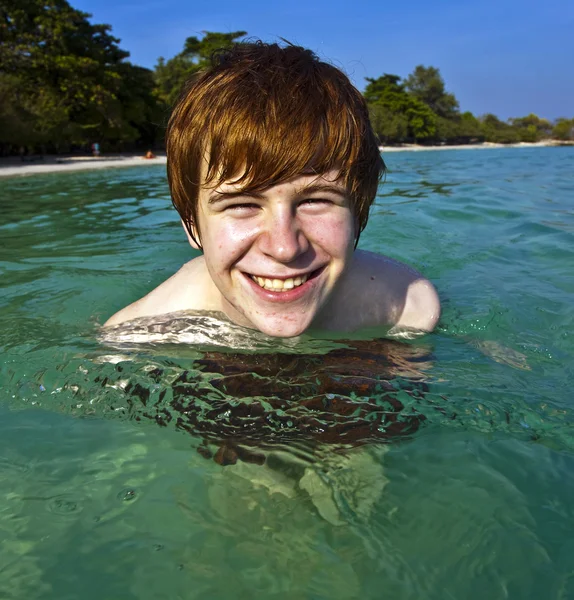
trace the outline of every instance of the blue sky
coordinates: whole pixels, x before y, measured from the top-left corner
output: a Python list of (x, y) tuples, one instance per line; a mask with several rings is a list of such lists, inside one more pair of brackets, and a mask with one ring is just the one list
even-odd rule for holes
[(182, 50), (185, 38), (192, 35), (201, 36), (201, 31), (222, 31), (245, 30), (251, 36), (270, 41), (281, 37), (312, 49), (347, 72), (359, 89), (364, 89), (365, 77), (377, 77), (386, 72), (406, 77), (418, 63), (439, 68), (449, 90), (456, 95), (462, 110), (469, 110), (478, 115), (491, 112), (502, 118), (525, 115), (531, 112), (550, 119), (561, 116), (574, 117), (574, 2), (570, 0), (486, 0), (471, 2), (460, 0), (359, 1), (325, 0), (250, 1), (216, 0), (69, 0), (74, 7), (92, 14), (91, 22), (111, 24), (113, 35), (121, 39), (120, 46), (131, 53), (132, 63), (152, 68), (160, 55), (168, 59)]

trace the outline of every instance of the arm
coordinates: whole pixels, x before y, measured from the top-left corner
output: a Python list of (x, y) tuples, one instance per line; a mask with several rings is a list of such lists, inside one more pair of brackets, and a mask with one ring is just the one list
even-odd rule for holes
[(421, 277), (408, 285), (403, 309), (398, 320), (393, 327), (400, 328), (416, 329), (421, 331), (430, 332), (435, 328), (440, 316), (440, 302), (435, 287), (426, 279)]
[(390, 326), (392, 335), (407, 331), (431, 332), (440, 318), (440, 303), (437, 292), (431, 282), (411, 267), (401, 262), (386, 256), (364, 251), (356, 251), (353, 265), (348, 279), (342, 287), (336, 312), (339, 316), (344, 315), (339, 324), (348, 330), (374, 326)]

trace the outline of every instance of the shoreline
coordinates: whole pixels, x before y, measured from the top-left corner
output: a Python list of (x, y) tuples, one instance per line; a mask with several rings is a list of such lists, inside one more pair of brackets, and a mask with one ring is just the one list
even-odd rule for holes
[(574, 142), (562, 142), (555, 140), (546, 140), (538, 142), (521, 142), (510, 144), (506, 144), (489, 142), (485, 142), (477, 144), (443, 145), (427, 146), (415, 144), (406, 144), (399, 146), (379, 146), (379, 150), (384, 153), (406, 151), (433, 151), (460, 150), (469, 149), (467, 150), (486, 149), (517, 148), (530, 148), (551, 147), (574, 146)]
[(40, 174), (71, 172), (86, 170), (91, 170), (142, 166), (165, 165), (167, 160), (165, 155), (159, 155), (152, 159), (145, 159), (141, 155), (128, 154), (113, 154), (96, 157), (88, 156), (67, 156), (47, 155), (43, 157), (30, 157), (23, 161), (18, 157), (0, 158), (0, 177), (24, 176)]
[[(167, 163), (166, 155), (161, 154), (152, 159), (145, 159), (141, 155), (129, 154), (111, 154), (98, 157), (86, 156), (67, 156), (48, 155), (44, 157), (30, 157), (23, 163), (19, 157), (0, 158), (0, 177), (26, 176), (40, 174), (72, 172), (86, 170), (163, 165)], [(492, 149), (507, 148), (532, 148), (569, 146), (574, 148), (574, 142), (560, 142), (553, 140), (531, 143), (524, 142), (513, 144), (503, 144), (486, 142), (479, 144), (432, 146), (425, 146), (413, 144), (407, 144), (400, 146), (380, 146), (379, 148), (382, 153), (460, 150)]]

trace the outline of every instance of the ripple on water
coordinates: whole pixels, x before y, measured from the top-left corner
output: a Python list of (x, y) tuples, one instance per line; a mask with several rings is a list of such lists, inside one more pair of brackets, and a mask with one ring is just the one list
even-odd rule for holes
[(70, 517), (82, 512), (84, 508), (87, 498), (78, 493), (70, 492), (58, 495), (51, 498), (46, 501), (46, 508), (48, 512), (59, 516)]
[(3, 479), (4, 477), (11, 478), (14, 474), (19, 475), (25, 475), (31, 471), (31, 465), (23, 461), (21, 457), (17, 456), (7, 456), (4, 452), (0, 457), (0, 479)]
[[(1, 309), (8, 326), (0, 329), (2, 397), (17, 421), (0, 418), (0, 439), (9, 450), (0, 452), (0, 481), (8, 498), (2, 510), (0, 554), (0, 598), (39, 598), (38, 590), (13, 590), (23, 581), (46, 582), (44, 597), (79, 597), (96, 573), (106, 573), (97, 590), (101, 597), (230, 597), (236, 595), (349, 598), (421, 598), (574, 598), (572, 486), (574, 413), (572, 402), (574, 213), (572, 207), (572, 148), (401, 153), (384, 156), (390, 168), (360, 242), (363, 249), (385, 253), (416, 267), (435, 282), (445, 307), (439, 331), (409, 348), (424, 348), (426, 389), (392, 390), (393, 397), (425, 418), (381, 460), (356, 464), (362, 451), (385, 441), (372, 418), (393, 408), (383, 395), (386, 349), (366, 341), (362, 352), (308, 347), (305, 358), (294, 348), (255, 348), (252, 331), (242, 335), (244, 352), (230, 355), (221, 327), (206, 349), (189, 348), (213, 327), (194, 321), (184, 337), (160, 348), (156, 338), (179, 334), (168, 329), (132, 331), (99, 347), (90, 320), (96, 312), (104, 318), (143, 295), (193, 257), (169, 200), (164, 170), (82, 173), (5, 182), (0, 224), (4, 271)], [(344, 461), (336, 445), (309, 446), (306, 440), (350, 427), (361, 444)], [(362, 522), (352, 503), (384, 478), (389, 481)], [(412, 373), (418, 363), (412, 353), (396, 350), (397, 367)], [(141, 452), (124, 445), (126, 431), (135, 435)], [(261, 356), (277, 353), (295, 355), (271, 360)], [(347, 526), (334, 526), (338, 509)], [(221, 443), (242, 435), (243, 444)], [(9, 569), (25, 566), (20, 579)], [(269, 456), (261, 466), (260, 449)]]

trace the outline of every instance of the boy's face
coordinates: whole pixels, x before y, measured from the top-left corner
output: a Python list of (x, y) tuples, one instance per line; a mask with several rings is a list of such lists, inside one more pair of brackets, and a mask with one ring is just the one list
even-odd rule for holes
[(199, 197), (198, 215), (199, 237), (210, 276), (221, 296), (222, 308), (229, 318), (239, 324), (257, 329), (271, 336), (290, 337), (303, 333), (320, 314), (352, 259), (355, 234), (354, 217), (346, 188), (337, 178), (338, 171), (331, 171), (322, 175), (303, 175), (269, 188), (259, 194), (242, 193), (238, 185), (224, 183), (216, 188), (202, 188)]

